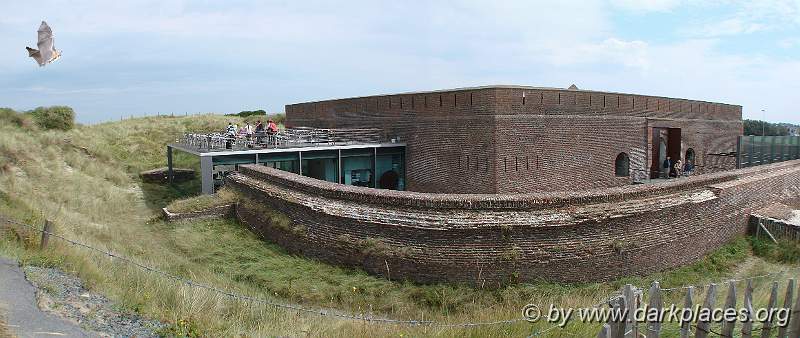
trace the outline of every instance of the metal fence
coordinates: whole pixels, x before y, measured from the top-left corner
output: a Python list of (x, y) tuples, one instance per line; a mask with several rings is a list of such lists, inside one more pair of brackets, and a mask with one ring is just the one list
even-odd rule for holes
[(176, 142), (197, 149), (211, 151), (275, 148), (306, 147), (334, 145), (385, 143), (395, 141), (384, 138), (381, 129), (329, 129), (307, 128), (292, 128), (281, 130), (275, 133), (260, 132), (249, 134), (239, 134), (235, 135), (220, 133), (209, 133), (205, 134), (193, 133), (185, 134)]
[(800, 136), (740, 136), (737, 145), (737, 167), (742, 168), (796, 159), (800, 159)]

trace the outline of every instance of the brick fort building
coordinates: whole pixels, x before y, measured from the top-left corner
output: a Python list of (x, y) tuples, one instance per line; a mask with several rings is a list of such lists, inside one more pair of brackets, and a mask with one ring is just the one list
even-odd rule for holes
[(408, 191), (442, 193), (520, 193), (579, 190), (627, 185), (663, 176), (661, 165), (668, 155), (673, 161), (680, 159), (693, 165), (698, 174), (734, 169), (737, 137), (742, 135), (742, 106), (684, 99), (596, 91), (580, 90), (573, 85), (567, 89), (520, 86), (491, 86), (361, 97), (291, 104), (286, 106), (287, 125), (323, 128), (380, 128), (387, 139), (396, 139), (406, 143), (403, 189)]

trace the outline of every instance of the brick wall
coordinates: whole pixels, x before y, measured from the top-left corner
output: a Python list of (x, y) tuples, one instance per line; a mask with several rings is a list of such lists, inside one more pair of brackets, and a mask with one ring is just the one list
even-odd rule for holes
[[(360, 267), (372, 274), (424, 283), (439, 282), (460, 282), (491, 286), (505, 283), (541, 279), (563, 282), (585, 282), (611, 279), (629, 275), (642, 275), (693, 262), (737, 235), (745, 233), (748, 214), (772, 202), (795, 196), (800, 192), (800, 160), (709, 174), (656, 184), (594, 189), (576, 192), (472, 195), (389, 191), (333, 184), (261, 166), (242, 166), (240, 173), (229, 176), (227, 184), (254, 202), (240, 205), (236, 215), (255, 232), (292, 252), (338, 265)], [(286, 214), (295, 224), (289, 227), (272, 225), (260, 206)]]
[[(412, 191), (448, 193), (499, 193), (585, 189), (626, 185), (649, 176), (651, 140), (649, 134), (653, 127), (681, 128), (683, 137), (681, 154), (691, 147), (697, 155), (698, 171), (705, 172), (732, 169), (736, 163), (714, 154), (735, 151), (736, 137), (742, 133), (741, 107), (726, 104), (648, 96), (588, 91), (511, 86), (495, 86), (464, 89), (355, 98), (286, 105), (287, 124), (293, 126), (352, 128), (374, 127), (383, 129), (387, 137), (399, 137), (407, 142), (407, 189)], [(614, 160), (623, 151), (631, 158), (631, 177), (619, 178), (614, 176)]]

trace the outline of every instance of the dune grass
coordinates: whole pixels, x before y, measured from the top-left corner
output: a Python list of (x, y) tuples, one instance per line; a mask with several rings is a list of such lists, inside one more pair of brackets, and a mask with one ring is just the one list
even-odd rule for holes
[(215, 194), (194, 196), (175, 200), (170, 203), (166, 206), (167, 210), (174, 213), (181, 213), (206, 210), (210, 208), (218, 206), (229, 205), (235, 202), (236, 198), (235, 194), (225, 188), (223, 188), (218, 190)]
[[(519, 317), (525, 303), (585, 306), (596, 304), (628, 282), (644, 288), (655, 279), (667, 287), (716, 281), (735, 276), (753, 276), (794, 266), (753, 256), (748, 239), (739, 238), (694, 265), (642, 278), (628, 278), (612, 282), (568, 285), (541, 282), (494, 289), (482, 289), (464, 285), (420, 285), (370, 276), (359, 270), (345, 269), (290, 255), (277, 246), (262, 241), (234, 220), (224, 220), (166, 223), (157, 218), (159, 208), (199, 190), (195, 181), (172, 187), (141, 183), (137, 172), (165, 165), (165, 143), (186, 130), (217, 130), (236, 118), (205, 115), (188, 117), (152, 117), (88, 126), (78, 126), (72, 131), (33, 131), (0, 125), (0, 201), (0, 213), (31, 224), (41, 224), (46, 217), (55, 221), (57, 233), (134, 259), (142, 263), (219, 288), (280, 303), (292, 303), (344, 313), (363, 313), (402, 319), (421, 319), (445, 322), (485, 322)], [(325, 317), (231, 299), (216, 293), (177, 282), (58, 241), (47, 250), (37, 250), (37, 235), (22, 228), (0, 225), (0, 252), (31, 264), (54, 266), (79, 274), (89, 287), (107, 295), (125, 308), (172, 324), (164, 335), (242, 336), (302, 335), (321, 336), (525, 336), (550, 326), (544, 323), (452, 328), (375, 324)], [(566, 328), (547, 332), (551, 335), (595, 336), (599, 324), (570, 323)], [(756, 305), (765, 305), (768, 291), (765, 278), (756, 283)], [(176, 165), (194, 167), (190, 157), (176, 156)], [(676, 292), (665, 295), (666, 300), (680, 303), (684, 294)], [(202, 204), (199, 198), (185, 203), (188, 209)], [(666, 329), (675, 331), (676, 325), (668, 324)], [(797, 276), (795, 269), (787, 276)]]

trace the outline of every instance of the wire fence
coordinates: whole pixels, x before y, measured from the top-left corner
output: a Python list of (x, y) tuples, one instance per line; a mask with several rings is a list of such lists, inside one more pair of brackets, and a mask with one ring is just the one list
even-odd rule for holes
[[(508, 325), (529, 321), (523, 316), (516, 318), (494, 321), (476, 322), (447, 323), (428, 320), (412, 320), (396, 319), (366, 314), (351, 314), (333, 310), (307, 307), (300, 305), (277, 302), (267, 299), (240, 294), (182, 277), (138, 262), (130, 258), (71, 239), (39, 227), (0, 216), (0, 222), (20, 226), (90, 251), (125, 263), (147, 272), (152, 273), (184, 285), (213, 292), (234, 300), (260, 304), (271, 307), (305, 313), (318, 316), (365, 322), (365, 323), (399, 325), (436, 327), (441, 328), (465, 328), (498, 325)], [(755, 276), (732, 279), (726, 279), (718, 282), (698, 285), (686, 285), (659, 289), (666, 292), (684, 290), (692, 288), (705, 289), (712, 285), (719, 285), (772, 277), (784, 274), (790, 271), (800, 270), (800, 266), (788, 269)], [(594, 308), (609, 306), (617, 299), (623, 297), (623, 291), (614, 293), (590, 307)], [(545, 334), (558, 328), (566, 328), (561, 325), (555, 324), (546, 328), (533, 331), (529, 337), (541, 337)], [(629, 286), (638, 292), (647, 289), (634, 286)], [(558, 333), (573, 335), (566, 331), (562, 331)]]
[(331, 310), (305, 307), (300, 305), (275, 302), (267, 299), (238, 294), (233, 292), (186, 278), (146, 265), (137, 262), (129, 258), (83, 243), (65, 237), (29, 224), (24, 223), (0, 216), (0, 222), (21, 226), (34, 231), (105, 256), (113, 258), (148, 272), (156, 274), (166, 278), (191, 287), (207, 290), (235, 300), (261, 304), (267, 306), (322, 316), (373, 323), (394, 324), (417, 326), (425, 326), (445, 328), (452, 327), (474, 327), (517, 323), (527, 321), (522, 317), (511, 319), (483, 322), (445, 323), (428, 320), (407, 320), (395, 319), (364, 314), (349, 314)]

